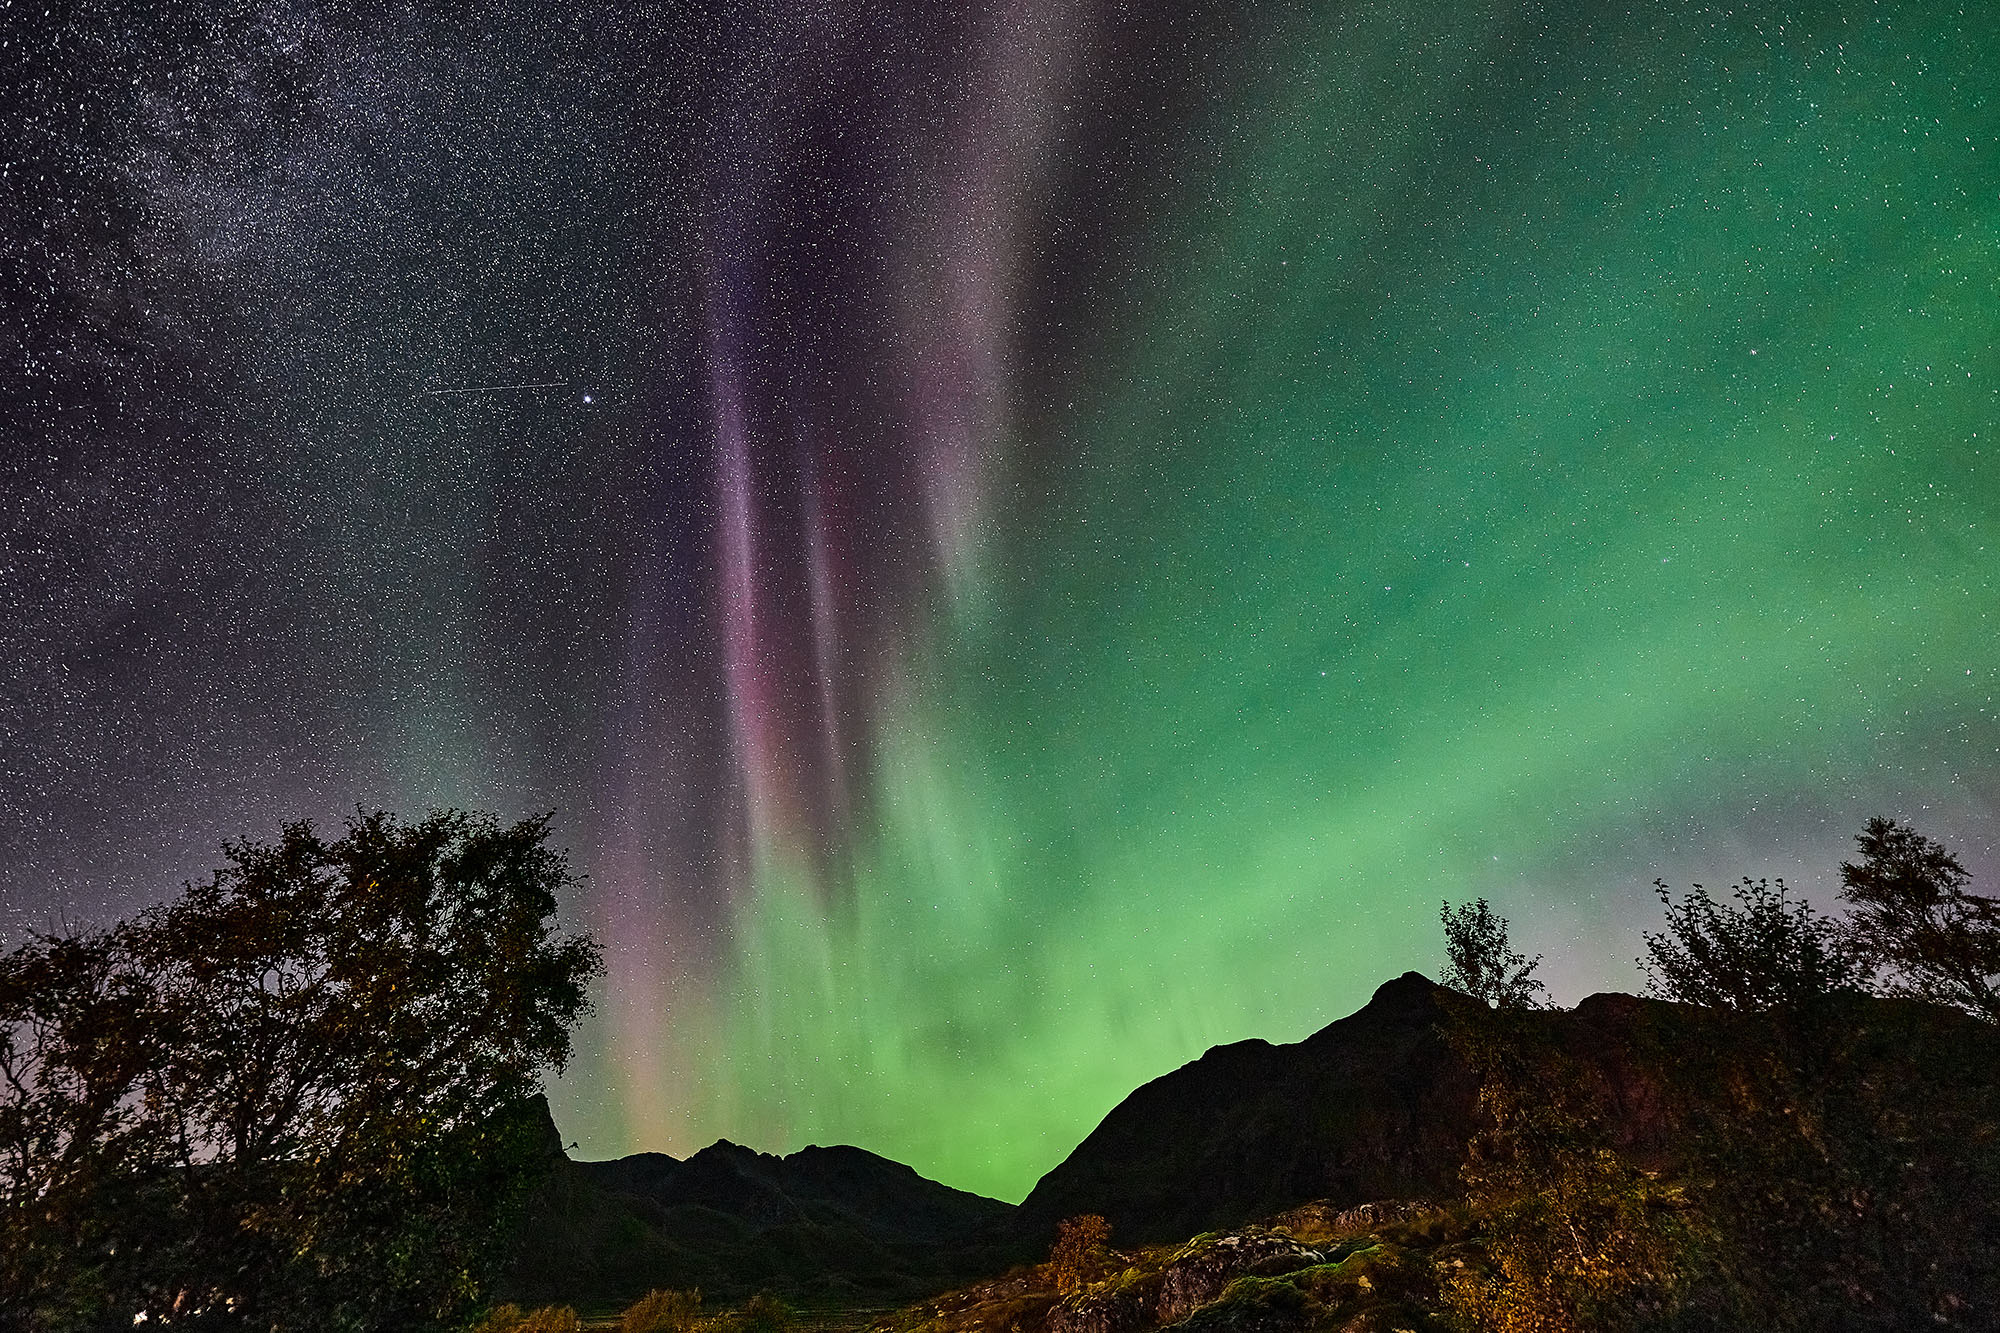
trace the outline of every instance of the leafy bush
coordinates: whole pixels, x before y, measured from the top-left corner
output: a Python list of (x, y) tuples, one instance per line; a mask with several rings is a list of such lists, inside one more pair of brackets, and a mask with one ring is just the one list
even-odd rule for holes
[(517, 1304), (503, 1303), (488, 1310), (480, 1320), (469, 1327), (466, 1333), (512, 1333), (519, 1328), (526, 1314)]
[(697, 1289), (684, 1290), (653, 1290), (625, 1311), (620, 1322), (620, 1333), (693, 1333), (700, 1321), (701, 1292)]
[(1089, 1214), (1065, 1219), (1058, 1224), (1058, 1237), (1047, 1263), (1048, 1275), (1059, 1296), (1068, 1297), (1081, 1293), (1102, 1273), (1108, 1263), (1109, 1224), (1101, 1215)]
[(1587, 1071), (1516, 1010), (1456, 1021), (1446, 1028), (1447, 1038), (1482, 1080), (1479, 1103), (1483, 1124), (1471, 1142), (1461, 1174), (1472, 1211), (1481, 1219), (1485, 1264), (1455, 1268), (1443, 1283), (1443, 1304), (1463, 1328), (1489, 1333), (1620, 1333), (1672, 1315), (1686, 1295), (1704, 1228), (1681, 1189), (1626, 1161), (1613, 1147)]
[(782, 1301), (767, 1293), (760, 1292), (752, 1297), (739, 1309), (708, 1323), (715, 1333), (788, 1333), (794, 1323), (792, 1312)]
[(1484, 1246), (1493, 1270), (1461, 1269), (1450, 1278), (1444, 1293), (1446, 1306), (1471, 1327), (1496, 1333), (1603, 1333), (1636, 1327), (1673, 1311), (1689, 1280), (1690, 1230), (1682, 1191), (1628, 1164), (1610, 1149), (1571, 1147), (1533, 1165), (1531, 1188), (1502, 1202), (1488, 1197)]
[(1667, 932), (1644, 934), (1648, 956), (1637, 961), (1648, 976), (1648, 992), (1656, 997), (1706, 1007), (1750, 1011), (1803, 1007), (1832, 993), (1859, 988), (1873, 969), (1853, 949), (1839, 921), (1817, 914), (1808, 902), (1790, 897), (1784, 880), (1745, 879), (1731, 892), (1738, 905), (1717, 901), (1699, 884), (1678, 904), (1662, 881), (1654, 884), (1667, 916)]
[(563, 1066), (599, 955), (589, 940), (555, 932), (557, 895), (576, 881), (540, 818), (504, 827), (491, 817), (444, 811), (406, 825), (387, 813), (358, 814), (336, 840), (295, 822), (273, 843), (230, 843), (223, 868), (174, 899), (104, 931), (32, 939), (0, 958), (0, 1315), (30, 1309), (38, 1329), (189, 1318), (306, 1332), (453, 1327), (474, 1307), (495, 1261), (505, 1214), (552, 1155), (520, 1108), (543, 1072)]

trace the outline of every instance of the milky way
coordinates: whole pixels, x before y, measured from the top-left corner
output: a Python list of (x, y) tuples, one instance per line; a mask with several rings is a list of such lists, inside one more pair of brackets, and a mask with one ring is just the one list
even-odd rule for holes
[(1817, 892), (1868, 814), (1909, 816), (1993, 882), (2000, 771), (1993, 649), (2000, 550), (2000, 29), (1954, 5), (1144, 5), (1028, 0), (973, 6), (768, 3), (440, 9), (249, 4), (151, 19), (106, 3), (0, 16), (7, 80), (0, 572), (0, 900), (11, 932), (126, 913), (203, 870), (220, 840), (367, 805), (551, 810), (589, 884), (567, 911), (607, 943), (609, 974), (556, 1110), (585, 1152), (855, 1141), (958, 1185), (1016, 1198), (1130, 1088), (1223, 1040), (1304, 1036), (1407, 967), (1435, 968), (1438, 900), (1491, 897), (1565, 997), (1630, 984), (1651, 881), (1784, 873)]

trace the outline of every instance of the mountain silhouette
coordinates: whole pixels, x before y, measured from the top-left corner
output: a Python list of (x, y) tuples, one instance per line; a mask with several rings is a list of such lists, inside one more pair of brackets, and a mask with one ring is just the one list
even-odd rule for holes
[(930, 1181), (907, 1166), (858, 1148), (811, 1146), (781, 1158), (723, 1140), (684, 1159), (648, 1152), (609, 1161), (577, 1162), (562, 1155), (527, 1210), (504, 1289), (510, 1295), (532, 1300), (622, 1299), (649, 1289), (697, 1287), (725, 1299), (763, 1289), (798, 1298), (890, 1303), (985, 1270), (999, 1255), (996, 1238), (1014, 1206)]
[(1342, 1205), (1389, 1198), (1437, 1197), (1452, 1191), (1474, 1120), (1478, 1083), (1449, 1047), (1439, 1028), (1441, 1005), (1464, 1000), (1412, 971), (1380, 987), (1366, 1007), (1293, 1045), (1252, 1039), (1221, 1046), (1134, 1091), (1026, 1197), (1010, 1225), (1024, 1237), (1053, 1232), (1057, 1220), (1085, 1212), (1104, 1215), (1121, 1241), (1160, 1242), (1276, 1213), (1303, 1202), (1323, 1199)]
[(1132, 1092), (1017, 1206), (958, 1191), (857, 1147), (808, 1148), (781, 1158), (722, 1141), (683, 1161), (657, 1153), (592, 1164), (563, 1159), (528, 1215), (507, 1289), (525, 1298), (607, 1303), (657, 1287), (697, 1287), (720, 1299), (764, 1289), (813, 1303), (889, 1306), (1047, 1255), (1063, 1218), (1103, 1215), (1119, 1248), (1174, 1243), (1311, 1206), (1319, 1216), (1462, 1197), (1461, 1166), (1484, 1121), (1470, 1050), (1529, 1052), (1541, 1067), (1566, 1070), (1576, 1104), (1605, 1147), (1646, 1170), (1747, 1184), (1708, 1196), (1719, 1216), (1770, 1241), (1772, 1290), (1822, 1290), (1831, 1310), (1866, 1272), (1886, 1309), (1916, 1309), (1943, 1274), (1991, 1271), (2000, 1255), (2000, 1029), (1951, 1009), (1857, 995), (1832, 995), (1809, 1013), (1736, 1013), (1617, 994), (1593, 995), (1573, 1009), (1498, 1012), (1411, 972), (1382, 985), (1365, 1007), (1293, 1045), (1251, 1040), (1221, 1046)]

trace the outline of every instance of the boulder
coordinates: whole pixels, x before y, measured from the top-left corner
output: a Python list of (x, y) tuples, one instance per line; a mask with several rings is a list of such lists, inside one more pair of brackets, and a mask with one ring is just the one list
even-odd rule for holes
[(1162, 1324), (1175, 1323), (1215, 1300), (1238, 1278), (1295, 1271), (1325, 1262), (1325, 1253), (1279, 1232), (1254, 1227), (1216, 1237), (1197, 1239), (1170, 1260), (1162, 1275), (1154, 1316)]

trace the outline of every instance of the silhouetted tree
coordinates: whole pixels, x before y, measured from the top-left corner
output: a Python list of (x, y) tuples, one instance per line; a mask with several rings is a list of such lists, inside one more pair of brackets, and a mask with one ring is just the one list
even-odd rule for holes
[(275, 844), (231, 843), (225, 867), (175, 900), (105, 932), (31, 941), (0, 964), (0, 1251), (51, 1236), (56, 1259), (35, 1272), (1, 1266), (0, 1308), (15, 1328), (45, 1330), (146, 1319), (198, 1326), (304, 1329), (436, 1328), (476, 1303), (512, 1187), (548, 1149), (535, 1118), (519, 1109), (542, 1071), (562, 1065), (599, 956), (588, 938), (559, 936), (551, 925), (559, 891), (575, 882), (563, 854), (546, 846), (546, 818), (503, 827), (491, 818), (443, 811), (407, 825), (384, 813), (359, 815), (330, 842), (304, 822), (288, 826)]
[(1941, 845), (1894, 820), (1873, 817), (1858, 838), (1861, 861), (1841, 864), (1842, 898), (1854, 908), (1847, 925), (1849, 945), (1884, 970), (1887, 993), (1957, 1007), (1989, 1021), (2000, 1022), (2000, 901), (1967, 891), (1971, 878), (1957, 859)]
[(1510, 947), (1507, 920), (1494, 913), (1483, 896), (1471, 904), (1456, 906), (1442, 902), (1440, 916), (1446, 939), (1446, 963), (1441, 984), (1500, 1008), (1535, 1008), (1547, 1002), (1546, 987), (1532, 975), (1542, 960), (1541, 954), (1530, 960)]
[[(1913, 961), (1893, 990), (1913, 995), (1919, 956), (1947, 957), (1953, 894), (1964, 890), (1963, 871), (1941, 847), (1879, 819), (1862, 836), (1863, 865), (1842, 867), (1849, 902), (1864, 910), (1845, 921), (1818, 913), (1779, 882), (1744, 880), (1726, 904), (1697, 887), (1679, 903), (1658, 883), (1668, 931), (1647, 935), (1649, 988), (1655, 995), (1721, 1010), (1699, 1040), (1680, 1042), (1659, 1057), (1704, 1092), (1686, 1115), (1686, 1192), (1715, 1229), (1710, 1278), (1690, 1328), (1865, 1329), (1984, 1326), (1990, 1322), (1996, 1236), (1988, 1216), (1996, 1165), (1989, 1093), (1959, 1065), (1966, 1027), (1871, 1008), (1860, 994), (1880, 967)], [(1961, 925), (1978, 920), (1978, 905), (1967, 903)]]
[(124, 931), (35, 938), (0, 959), (0, 1330), (59, 1328), (87, 1324), (118, 1282), (114, 1220), (132, 1213), (136, 1181), (160, 1167), (170, 1146), (166, 1125), (146, 1113), (146, 1078), (160, 1060), (159, 1035), (146, 1020), (156, 1007), (152, 980), (134, 960)]
[(1662, 881), (1654, 883), (1667, 917), (1667, 932), (1644, 934), (1648, 955), (1637, 961), (1648, 976), (1648, 992), (1656, 997), (1704, 1006), (1749, 1011), (1799, 1007), (1837, 991), (1855, 989), (1866, 980), (1870, 967), (1852, 950), (1838, 921), (1816, 913), (1809, 903), (1789, 896), (1784, 880), (1744, 880), (1732, 892), (1736, 905), (1717, 901), (1699, 884), (1678, 904)]

